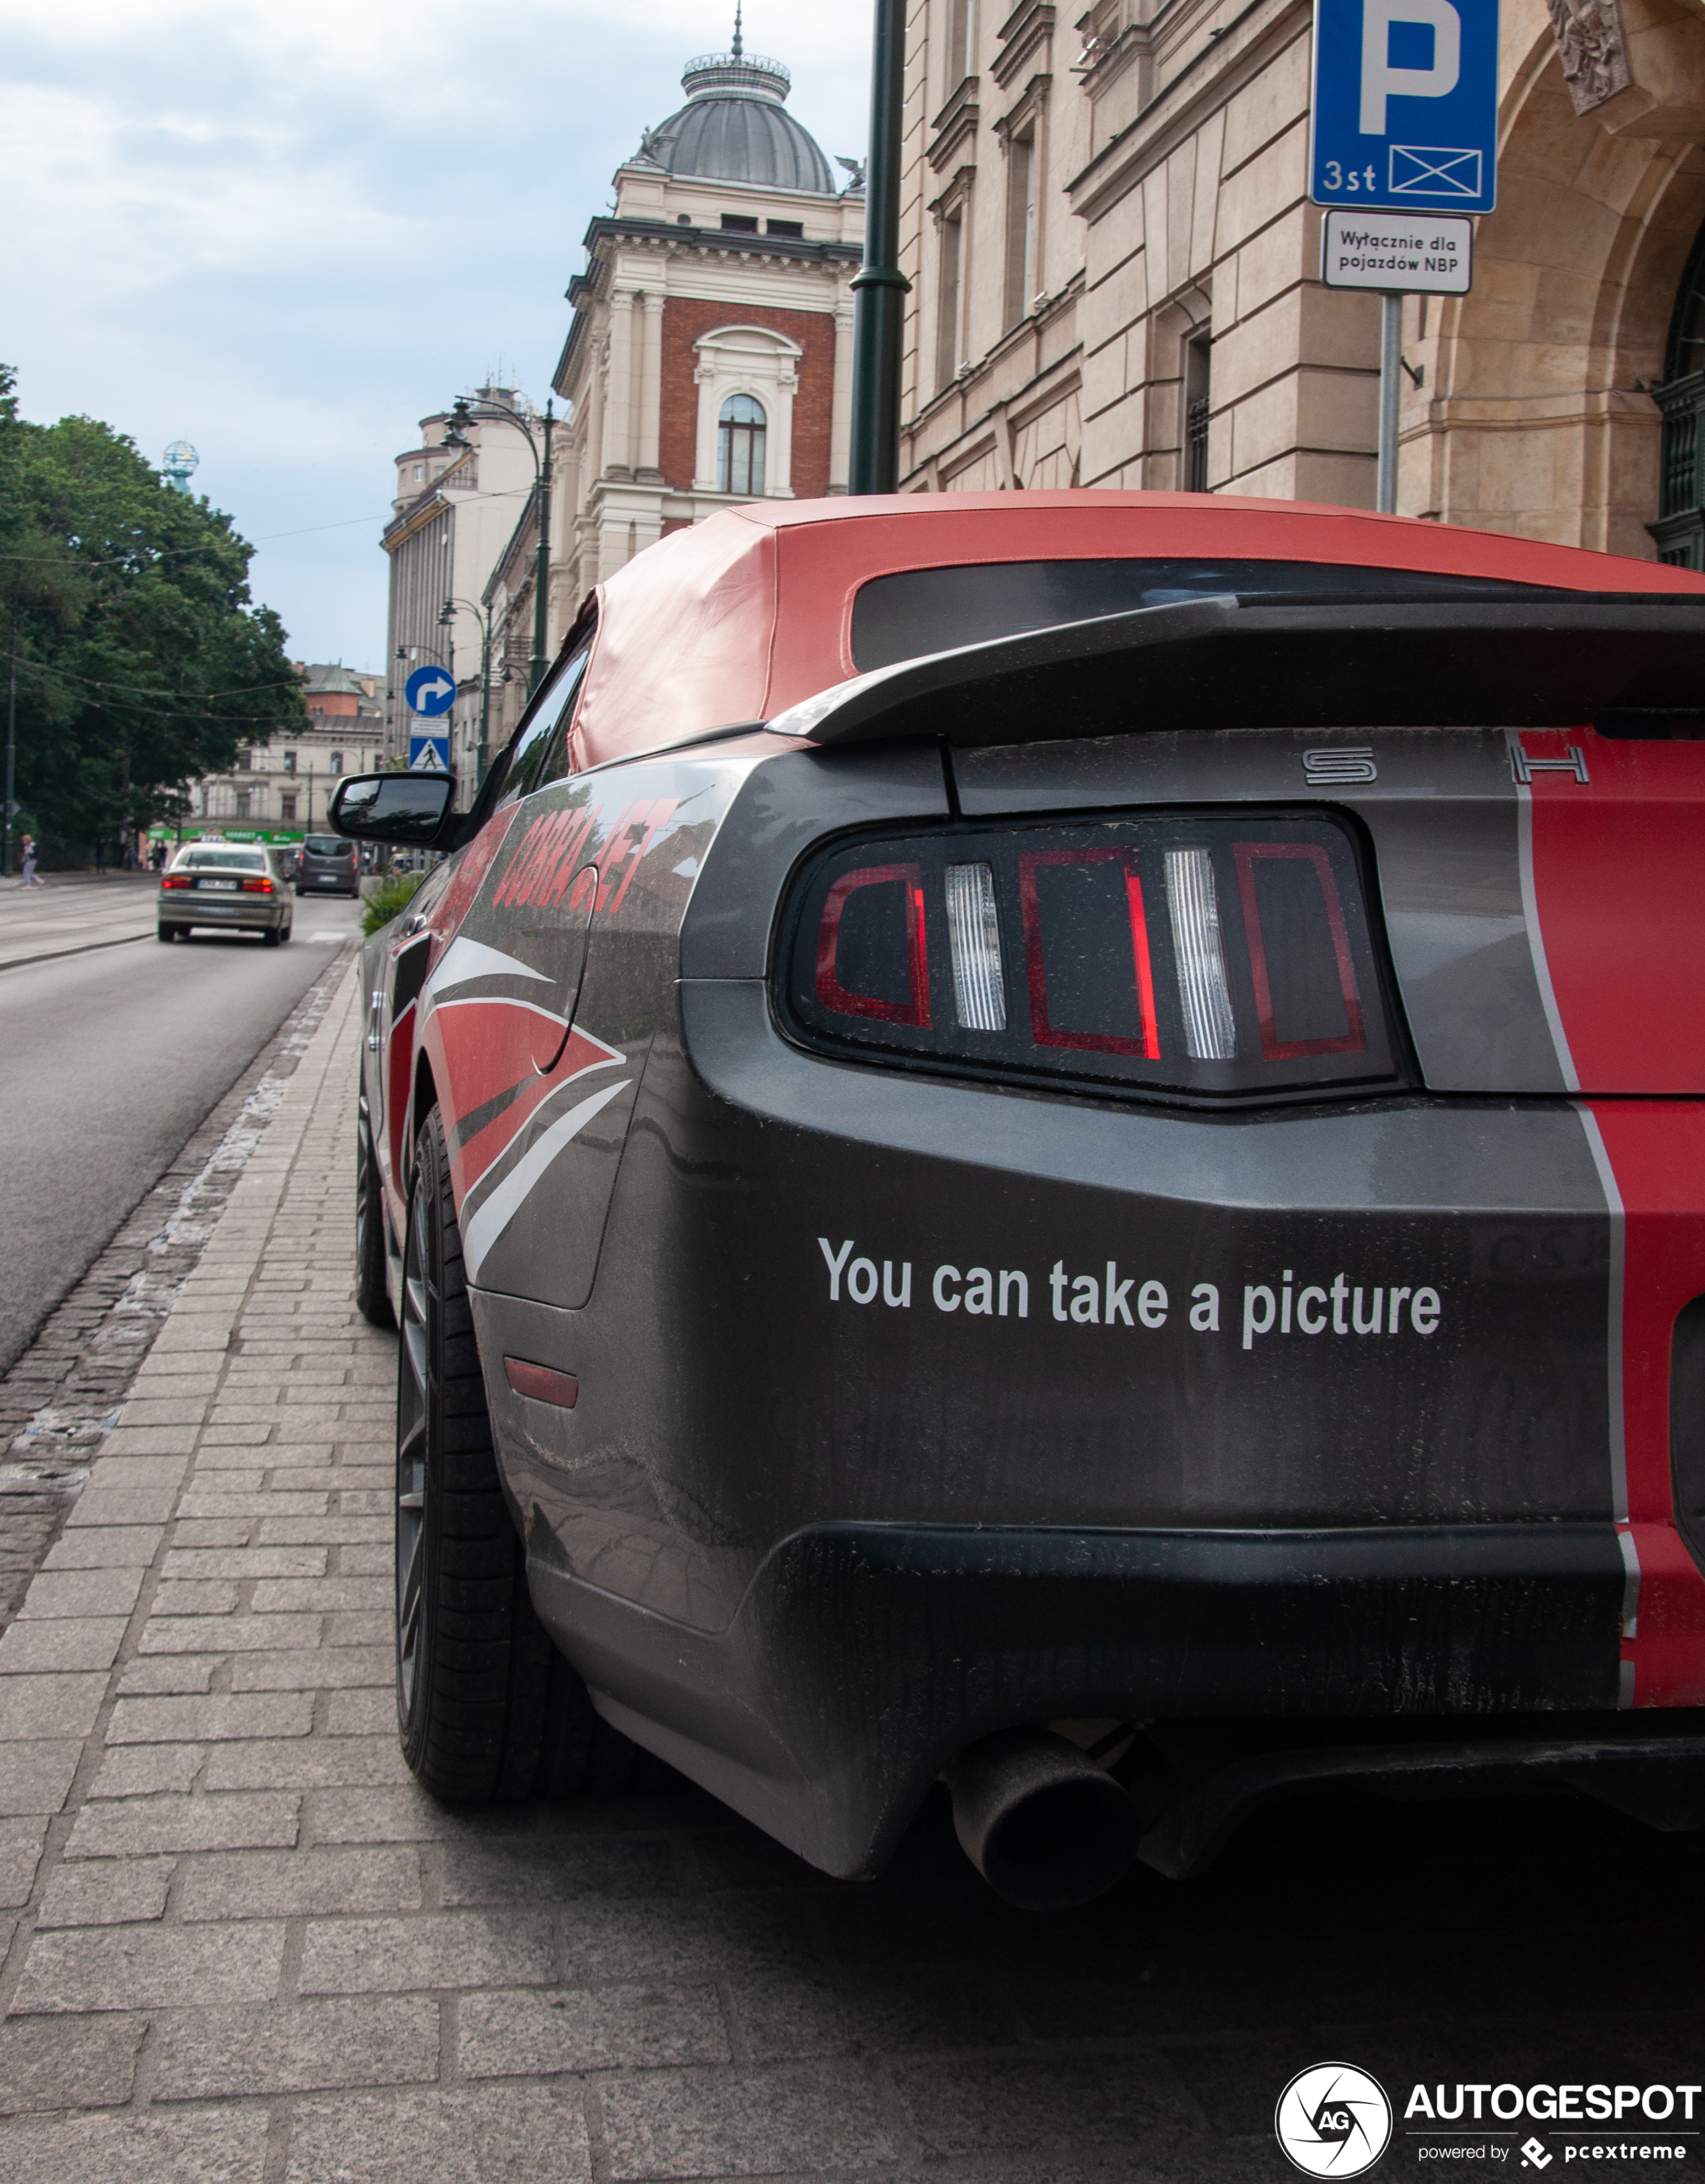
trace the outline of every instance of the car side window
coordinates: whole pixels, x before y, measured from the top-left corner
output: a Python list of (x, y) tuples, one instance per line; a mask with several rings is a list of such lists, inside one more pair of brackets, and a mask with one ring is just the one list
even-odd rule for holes
[(479, 831), (500, 804), (516, 795), (525, 795), (543, 780), (554, 779), (566, 766), (566, 742), (576, 700), (591, 649), (591, 634), (567, 664), (536, 713), (524, 723), (491, 766), (460, 838), (465, 840)]
[(561, 704), (556, 710), (551, 732), (544, 747), (530, 788), (538, 789), (566, 776), (570, 770), (569, 741), (579, 689), (583, 681), (591, 647), (589, 642), (570, 662), (565, 674)]

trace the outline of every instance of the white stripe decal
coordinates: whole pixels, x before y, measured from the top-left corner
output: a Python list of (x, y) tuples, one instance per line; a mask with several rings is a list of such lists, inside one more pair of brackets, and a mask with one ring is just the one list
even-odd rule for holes
[[(1517, 780), (1513, 788), (1518, 800), (1518, 853), (1521, 894), (1532, 965), (1557, 1061), (1567, 1090), (1578, 1093), (1580, 1088), (1551, 978), (1537, 906), (1533, 853), (1533, 810), (1530, 788)], [(1519, 749), (1519, 731), (1506, 731), (1507, 741), (1513, 752)]]
[(463, 999), (439, 1001), (435, 1013), (443, 1013), (466, 1008), (503, 1008), (520, 1011), (540, 1017), (560, 1029), (566, 1028), (567, 1020), (557, 1013), (532, 1003), (509, 996), (476, 995)]
[(510, 956), (467, 937), (460, 937), (452, 943), (426, 982), (425, 991), (435, 995), (478, 979), (499, 976), (532, 979), (542, 983), (553, 983), (547, 975), (534, 970)]
[(1620, 1526), (1629, 1522), (1624, 1403), (1624, 1312), (1625, 1251), (1625, 1214), (1621, 1195), (1596, 1117), (1585, 1106), (1575, 1106), (1603, 1192), (1609, 1225), (1609, 1243), (1607, 1382), (1613, 1519)]
[[(1624, 1574), (1621, 1636), (1630, 1641), (1636, 1634), (1641, 1584), (1637, 1547), (1629, 1526), (1624, 1379), (1625, 1260), (1625, 1209), (1596, 1118), (1586, 1106), (1575, 1103), (1604, 1198), (1609, 1228), (1608, 1298), (1607, 1334), (1607, 1399), (1613, 1513)], [(1530, 788), (1518, 775), (1513, 756), (1521, 751), (1519, 731), (1506, 731), (1517, 801), (1520, 888), (1532, 967), (1557, 1061), (1567, 1089), (1574, 1094), (1581, 1089), (1552, 983), (1537, 905), (1533, 845), (1533, 805)], [(1620, 1667), (1619, 1706), (1624, 1709), (1633, 1707), (1635, 1683), (1633, 1663), (1624, 1661)]]
[(1634, 1640), (1637, 1635), (1637, 1621), (1641, 1581), (1641, 1573), (1636, 1546), (1631, 1530), (1624, 1527), (1618, 1534), (1624, 1568), (1624, 1614), (1622, 1635), (1624, 1640)]
[(475, 1283), (486, 1256), (504, 1232), (550, 1166), (576, 1135), (618, 1093), (634, 1080), (623, 1079), (601, 1089), (576, 1106), (548, 1128), (492, 1192), (465, 1226), (462, 1240), (468, 1279)]

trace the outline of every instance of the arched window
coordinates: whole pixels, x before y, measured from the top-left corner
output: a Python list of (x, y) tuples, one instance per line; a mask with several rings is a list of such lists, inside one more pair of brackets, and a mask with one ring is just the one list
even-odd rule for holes
[(723, 402), (719, 415), (717, 471), (717, 489), (720, 493), (757, 496), (764, 495), (765, 452), (766, 432), (766, 414), (761, 405), (750, 396), (737, 393)]

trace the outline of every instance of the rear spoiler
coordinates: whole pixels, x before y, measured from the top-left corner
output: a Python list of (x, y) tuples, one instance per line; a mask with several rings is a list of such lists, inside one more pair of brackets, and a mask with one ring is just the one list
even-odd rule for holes
[(1045, 628), (895, 664), (838, 685), (769, 722), (769, 728), (821, 745), (874, 738), (937, 737), (967, 747), (1178, 728), (1576, 725), (1618, 713), (1661, 716), (1696, 715), (1705, 733), (1705, 594), (1550, 594), (1485, 601), (1301, 603), (1245, 606), (1231, 593)]

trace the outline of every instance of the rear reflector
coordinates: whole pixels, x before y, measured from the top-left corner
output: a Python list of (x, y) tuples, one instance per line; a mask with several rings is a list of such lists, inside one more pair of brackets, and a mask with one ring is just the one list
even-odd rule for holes
[(945, 877), (945, 900), (957, 1021), (963, 1028), (999, 1032), (1006, 1028), (1004, 982), (995, 888), (990, 867), (983, 862), (949, 865)]
[(1227, 1061), (1236, 1055), (1236, 1029), (1229, 990), (1211, 851), (1204, 846), (1168, 850), (1166, 855), (1167, 891), (1187, 1054), (1195, 1060)]
[(570, 1409), (577, 1406), (579, 1385), (574, 1376), (511, 1357), (504, 1357), (504, 1370), (510, 1386), (517, 1393), (539, 1401)]
[[(1245, 1099), (1329, 1085), (1398, 1084), (1405, 1081), (1385, 1006), (1357, 843), (1347, 826), (1318, 812), (1159, 813), (1106, 821), (958, 827), (936, 834), (829, 848), (804, 875), (792, 900), (780, 962), (780, 1009), (804, 1039), (879, 1058), (1015, 1079), (1073, 1078), (1130, 1093)], [(946, 944), (929, 948), (931, 920)]]

